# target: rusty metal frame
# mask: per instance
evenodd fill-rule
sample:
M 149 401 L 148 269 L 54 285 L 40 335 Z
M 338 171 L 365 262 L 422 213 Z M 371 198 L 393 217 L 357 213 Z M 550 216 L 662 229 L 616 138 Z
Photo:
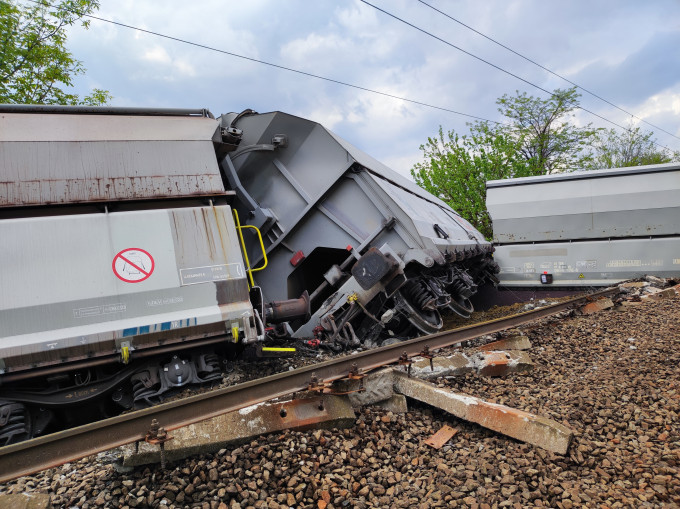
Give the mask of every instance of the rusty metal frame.
M 618 288 L 609 288 L 602 291 L 512 316 L 418 338 L 375 349 L 353 354 L 229 387 L 152 407 L 0 448 L 0 483 L 127 444 L 145 439 L 153 418 L 163 427 L 169 431 L 258 403 L 308 389 L 313 373 L 322 381 L 331 381 L 345 378 L 352 372 L 354 363 L 363 372 L 398 362 L 404 353 L 410 356 L 417 356 L 427 345 L 430 350 L 458 344 L 478 337 L 514 327 L 579 306 L 596 297 L 608 296 L 618 292 Z

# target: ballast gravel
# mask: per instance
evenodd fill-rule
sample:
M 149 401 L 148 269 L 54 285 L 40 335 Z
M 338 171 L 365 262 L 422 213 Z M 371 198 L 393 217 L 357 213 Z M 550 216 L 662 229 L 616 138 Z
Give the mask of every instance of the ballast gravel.
M 538 507 L 567 508 L 680 507 L 680 296 L 667 299 L 617 307 L 591 315 L 547 319 L 523 328 L 533 344 L 530 353 L 536 365 L 532 373 L 485 379 L 477 375 L 438 380 L 440 385 L 554 419 L 575 430 L 575 440 L 564 457 L 507 438 L 426 407 L 412 405 L 407 414 L 394 414 L 369 407 L 359 411 L 354 429 L 293 432 L 267 436 L 246 445 L 172 464 L 164 472 L 158 467 L 127 473 L 117 473 L 107 453 L 2 485 L 0 493 L 50 493 L 54 507 L 191 508 L 214 509 L 238 508 L 471 507 L 480 509 Z M 425 445 L 423 441 L 447 423 L 460 431 L 439 451 Z

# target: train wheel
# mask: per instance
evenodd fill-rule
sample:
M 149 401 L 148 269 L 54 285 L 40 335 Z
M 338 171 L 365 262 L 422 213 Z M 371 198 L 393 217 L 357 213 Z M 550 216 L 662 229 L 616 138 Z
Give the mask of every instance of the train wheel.
M 403 313 L 411 324 L 422 333 L 427 334 L 432 334 L 437 332 L 441 329 L 443 322 L 440 313 L 436 310 L 418 309 L 407 300 L 400 290 L 395 296 L 395 300 L 397 304 L 397 308 Z
M 5 401 L 0 401 L 0 446 L 4 446 L 23 441 L 32 438 L 32 424 L 30 415 L 25 406 L 20 403 Z
M 474 307 L 469 299 L 464 299 L 460 298 L 452 299 L 448 307 L 452 311 L 460 316 L 464 318 L 469 318 L 474 311 Z

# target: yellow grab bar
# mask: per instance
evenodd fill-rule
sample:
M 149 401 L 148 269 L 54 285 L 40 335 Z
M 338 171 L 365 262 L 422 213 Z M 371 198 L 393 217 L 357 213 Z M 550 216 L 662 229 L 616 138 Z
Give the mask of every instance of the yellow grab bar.
M 267 267 L 268 261 L 261 233 L 257 227 L 250 225 L 241 225 L 237 211 L 233 208 L 233 213 L 243 252 L 251 287 L 255 286 L 252 274 L 254 272 L 262 270 Z M 249 228 L 254 229 L 257 233 L 263 257 L 263 265 L 256 268 L 251 268 L 242 232 L 243 228 Z

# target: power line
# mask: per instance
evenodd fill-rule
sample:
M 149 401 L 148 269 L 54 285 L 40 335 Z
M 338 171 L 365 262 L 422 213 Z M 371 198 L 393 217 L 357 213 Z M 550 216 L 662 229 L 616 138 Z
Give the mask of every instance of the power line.
M 553 97 L 553 93 L 538 85 L 511 72 L 460 47 L 439 37 L 432 33 L 405 20 L 365 0 L 359 0 L 363 3 L 402 23 L 407 25 L 463 53 L 496 69 L 527 84 L 535 88 L 544 92 Z M 632 130 L 627 128 L 592 111 L 582 106 L 578 106 L 579 109 L 603 120 L 627 132 L 632 132 Z M 653 140 L 654 144 L 667 150 L 671 149 Z
M 680 140 L 680 137 L 633 114 L 595 93 L 581 86 L 565 77 L 538 63 L 532 59 L 518 52 L 468 25 L 456 18 L 442 11 L 422 0 L 417 0 L 422 4 L 488 40 L 514 54 L 555 76 L 580 89 L 590 95 L 631 116 L 631 117 L 641 121 L 650 126 Z
M 494 68 L 544 92 L 552 96 L 552 92 L 549 91 L 491 62 L 469 52 L 458 46 L 435 35 L 375 5 L 365 0 L 359 0 L 363 3 L 417 30 L 453 48 L 466 54 L 471 57 L 484 63 Z
M 86 17 L 107 23 L 134 30 L 159 37 L 208 50 L 231 56 L 283 70 L 341 85 L 395 99 L 470 118 L 482 121 L 501 125 L 503 123 L 492 120 L 420 101 L 399 96 L 354 84 L 274 63 L 265 61 L 191 41 L 134 26 L 69 9 L 64 9 L 82 17 Z M 38 0 L 27 0 L 38 5 L 46 6 L 46 2 Z

